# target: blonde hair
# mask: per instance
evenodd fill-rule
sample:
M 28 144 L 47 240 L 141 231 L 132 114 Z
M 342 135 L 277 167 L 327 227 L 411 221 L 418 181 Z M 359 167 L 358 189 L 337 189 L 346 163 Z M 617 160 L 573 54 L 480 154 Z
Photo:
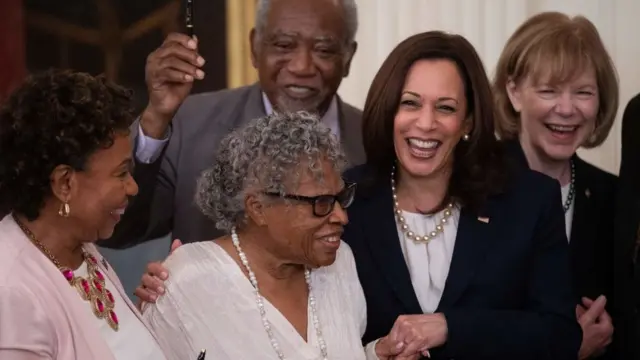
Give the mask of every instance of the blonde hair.
M 517 139 L 520 129 L 519 115 L 512 106 L 507 93 L 507 85 L 511 80 L 516 84 L 527 77 L 537 80 L 549 77 L 550 82 L 556 84 L 571 80 L 591 65 L 595 71 L 598 86 L 599 108 L 593 133 L 581 146 L 587 148 L 597 147 L 605 141 L 613 124 L 618 109 L 619 97 L 618 76 L 613 62 L 606 49 L 594 24 L 582 16 L 570 17 L 560 12 L 543 12 L 530 18 L 520 26 L 508 40 L 498 61 L 493 83 L 493 88 L 496 105 L 496 132 L 501 139 Z

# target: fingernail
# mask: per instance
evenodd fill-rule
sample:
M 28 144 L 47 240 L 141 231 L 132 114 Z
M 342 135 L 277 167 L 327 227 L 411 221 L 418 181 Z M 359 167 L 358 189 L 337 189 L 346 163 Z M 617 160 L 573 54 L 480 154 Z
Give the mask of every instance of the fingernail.
M 396 345 L 396 349 L 398 350 L 404 347 L 404 342 L 400 342 Z
M 156 296 L 155 295 L 151 295 L 150 297 L 152 301 L 155 301 L 156 300 Z
M 169 275 L 165 272 L 162 272 L 161 274 L 161 278 L 164 280 L 166 280 L 168 276 Z
M 193 76 L 186 74 L 185 73 L 184 78 L 185 80 L 191 82 L 189 81 L 193 81 Z
M 159 293 L 163 294 L 165 292 L 165 288 L 163 287 L 159 287 L 158 290 Z
M 199 56 L 196 61 L 199 66 L 203 66 L 205 63 L 205 59 L 203 57 Z
M 188 48 L 192 49 L 196 49 L 197 45 L 196 47 L 196 41 L 192 40 L 189 40 L 187 44 Z
M 205 75 L 205 73 L 201 70 L 197 69 L 199 70 L 196 70 L 196 77 L 199 79 L 203 79 Z

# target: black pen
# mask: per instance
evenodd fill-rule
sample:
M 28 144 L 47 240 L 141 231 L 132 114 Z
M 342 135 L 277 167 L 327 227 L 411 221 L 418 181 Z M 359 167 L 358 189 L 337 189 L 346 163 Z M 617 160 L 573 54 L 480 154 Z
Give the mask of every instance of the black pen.
M 192 37 L 194 36 L 194 0 L 186 0 L 185 21 L 185 25 L 189 36 Z
M 207 349 L 202 349 L 197 358 L 197 360 L 205 360 L 206 350 Z

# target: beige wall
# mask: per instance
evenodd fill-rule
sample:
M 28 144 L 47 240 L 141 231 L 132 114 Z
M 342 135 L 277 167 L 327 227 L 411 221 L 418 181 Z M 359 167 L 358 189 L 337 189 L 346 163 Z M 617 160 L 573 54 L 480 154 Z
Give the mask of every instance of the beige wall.
M 229 88 L 233 88 L 250 84 L 257 80 L 257 74 L 250 61 L 250 55 L 249 32 L 253 27 L 255 22 L 256 0 L 227 0 L 227 67 L 228 69 L 227 82 Z

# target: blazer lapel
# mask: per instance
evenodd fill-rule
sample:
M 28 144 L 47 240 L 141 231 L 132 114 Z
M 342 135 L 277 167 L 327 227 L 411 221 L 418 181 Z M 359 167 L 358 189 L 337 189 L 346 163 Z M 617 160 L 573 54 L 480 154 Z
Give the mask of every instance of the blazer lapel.
M 575 239 L 588 238 L 593 235 L 583 233 L 585 232 L 583 230 L 590 228 L 582 225 L 590 222 L 591 206 L 590 201 L 591 191 L 593 191 L 589 186 L 588 180 L 582 172 L 581 162 L 574 156 L 576 177 L 575 190 L 575 195 L 573 209 L 573 214 L 570 238 L 570 248 L 572 253 L 576 253 L 581 242 Z
M 376 224 L 376 226 L 368 226 L 365 230 L 372 257 L 379 265 L 386 280 L 404 306 L 407 314 L 417 314 L 422 313 L 421 307 L 415 294 L 408 269 L 401 249 L 393 210 L 392 195 L 390 187 L 380 187 L 371 198 L 371 204 L 367 208 L 366 217 Z
M 492 212 L 486 211 L 476 213 L 466 208 L 462 208 L 460 216 L 455 246 L 448 276 L 445 284 L 445 288 L 437 310 L 449 308 L 454 305 L 463 293 L 471 280 L 476 270 L 485 260 L 487 250 L 495 237 L 494 230 L 496 226 L 495 223 L 501 219 L 493 219 L 489 216 Z
M 238 119 L 240 123 L 234 125 L 236 126 L 240 126 L 254 119 L 260 118 L 266 116 L 265 107 L 263 99 L 262 91 L 258 83 L 253 84 L 251 86 L 247 95 L 242 101 L 241 105 L 241 114 Z

